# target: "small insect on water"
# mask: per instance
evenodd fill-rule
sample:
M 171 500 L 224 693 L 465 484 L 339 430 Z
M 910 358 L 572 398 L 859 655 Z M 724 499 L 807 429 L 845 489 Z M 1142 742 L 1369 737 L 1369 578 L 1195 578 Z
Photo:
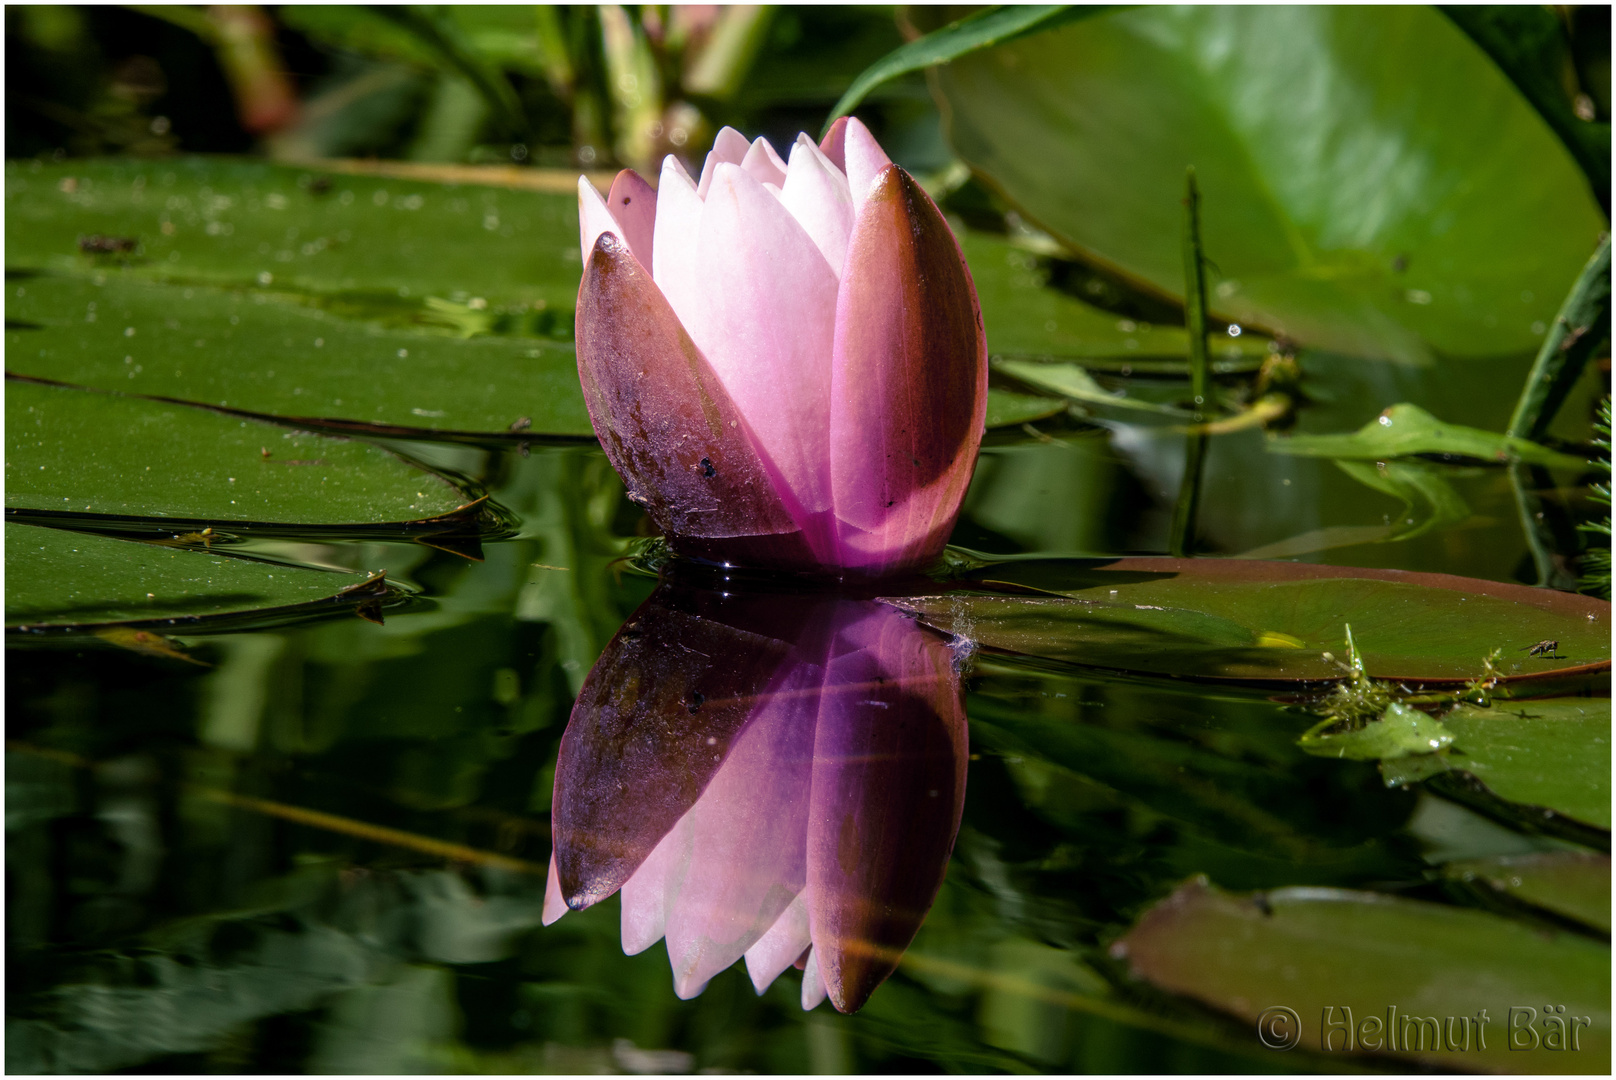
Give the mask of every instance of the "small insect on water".
M 1529 646 L 1522 647 L 1519 651 L 1527 651 L 1530 657 L 1542 657 L 1554 659 L 1564 659 L 1558 655 L 1559 644 L 1557 640 L 1545 639 Z

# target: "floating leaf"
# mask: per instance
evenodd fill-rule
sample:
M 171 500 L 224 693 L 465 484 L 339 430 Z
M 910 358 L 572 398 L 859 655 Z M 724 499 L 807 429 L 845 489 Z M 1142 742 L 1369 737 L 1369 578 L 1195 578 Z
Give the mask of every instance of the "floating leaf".
M 1580 852 L 1545 852 L 1446 863 L 1442 868 L 1443 875 L 1450 880 L 1474 884 L 1511 898 L 1568 917 L 1609 934 L 1611 927 L 1611 861 L 1609 856 Z
M 8 319 L 25 321 L 30 328 L 7 328 L 7 371 L 102 389 L 167 397 L 290 419 L 312 426 L 372 434 L 510 438 L 525 419 L 520 434 L 587 436 L 591 431 L 570 346 L 506 337 L 455 338 L 448 335 L 376 328 L 263 292 L 163 285 L 126 278 L 42 277 L 13 282 L 7 305 Z
M 1298 740 L 1298 745 L 1307 752 L 1316 756 L 1364 760 L 1384 760 L 1437 752 L 1451 745 L 1454 737 L 1440 722 L 1405 704 L 1392 703 L 1381 718 L 1361 728 L 1337 733 L 1310 731 Z M 1325 722 L 1329 726 L 1337 723 L 1334 719 Z
M 1541 677 L 1609 670 L 1610 606 L 1593 598 L 1449 575 L 1249 560 L 1144 558 L 1103 561 L 1051 560 L 1006 563 L 975 571 L 969 579 L 980 587 L 1035 595 L 949 595 L 888 600 L 938 629 L 994 649 L 1103 668 L 1184 677 L 1225 678 L 1256 681 L 1331 680 L 1344 676 L 1344 627 L 1349 623 L 1371 677 L 1428 683 L 1463 682 L 1480 675 L 1484 656 L 1500 646 L 1507 651 L 1500 670 L 1507 677 Z M 1531 655 L 1525 647 L 1549 637 L 1560 642 L 1557 654 Z
M 443 478 L 372 445 L 288 430 L 195 407 L 10 380 L 6 388 L 6 499 L 7 509 L 205 521 L 220 526 L 265 522 L 322 526 L 418 522 L 453 514 L 471 500 Z
M 1610 1055 L 1610 951 L 1608 945 L 1568 932 L 1553 932 L 1485 912 L 1364 892 L 1294 887 L 1239 898 L 1207 885 L 1204 879 L 1192 882 L 1150 910 L 1112 948 L 1113 955 L 1127 960 L 1134 976 L 1168 992 L 1189 996 L 1259 1027 L 1258 1036 L 1333 1054 L 1377 1052 L 1468 1071 L 1608 1072 Z M 1541 1013 L 1546 1002 L 1565 1013 Z
M 1443 723 L 1454 734 L 1454 748 L 1446 757 L 1449 767 L 1469 774 L 1502 800 L 1559 814 L 1609 831 L 1611 824 L 1611 699 L 1565 698 L 1498 703 L 1487 709 L 1465 704 L 1446 716 Z
M 1392 406 L 1353 434 L 1277 436 L 1268 442 L 1268 449 L 1274 453 L 1353 460 L 1380 460 L 1418 456 L 1448 457 L 1502 463 L 1517 461 L 1559 468 L 1585 469 L 1585 459 L 1557 453 L 1530 441 L 1443 422 L 1417 406 L 1405 403 Z
M 384 578 L 291 567 L 9 522 L 5 527 L 6 623 L 9 634 L 21 631 L 101 630 L 114 623 L 167 631 L 213 629 L 244 623 L 258 624 L 380 607 L 403 598 Z
M 1575 162 L 1492 61 L 1440 14 L 1426 8 L 1152 7 L 1105 14 L 955 59 L 933 72 L 955 152 L 1032 220 L 1063 242 L 1163 293 L 1180 297 L 1183 281 L 1178 241 L 1184 168 L 1195 166 L 1204 196 L 1203 237 L 1217 274 L 1209 303 L 1220 316 L 1343 353 L 1424 362 L 1435 354 L 1479 358 L 1532 351 L 1606 222 Z
M 6 170 L 6 267 L 80 274 L 94 272 L 191 284 L 261 286 L 268 280 L 281 289 L 415 306 L 431 295 L 452 299 L 479 298 L 495 309 L 521 307 L 559 312 L 569 330 L 580 268 L 575 194 L 541 192 L 346 174 L 227 158 L 186 158 L 163 160 L 114 159 L 47 164 L 36 161 L 8 163 Z M 125 258 L 82 253 L 77 238 L 90 235 L 130 238 L 137 250 Z

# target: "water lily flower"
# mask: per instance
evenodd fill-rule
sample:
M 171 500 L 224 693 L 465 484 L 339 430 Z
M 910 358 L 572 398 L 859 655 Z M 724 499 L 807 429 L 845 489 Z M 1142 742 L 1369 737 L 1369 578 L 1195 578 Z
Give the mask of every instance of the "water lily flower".
M 622 891 L 622 948 L 632 955 L 665 938 L 677 995 L 689 999 L 742 957 L 759 994 L 792 965 L 803 968 L 802 1005 L 811 1009 L 828 996 L 841 1012 L 855 1011 L 892 972 L 935 899 L 959 828 L 967 757 L 966 721 L 960 684 L 949 643 L 885 604 L 839 598 L 717 593 L 663 584 L 621 629 L 585 681 L 559 748 L 552 811 L 554 847 L 544 905 L 545 924 Z
M 957 242 L 938 209 L 911 176 L 890 161 L 861 122 L 843 119 L 819 145 L 801 134 L 784 161 L 762 137 L 751 143 L 731 128 L 720 132 L 697 181 L 670 155 L 655 190 L 632 170 L 619 173 L 605 199 L 581 177 L 580 224 L 584 263 L 576 317 L 577 355 L 583 390 L 596 433 L 631 494 L 681 553 L 717 561 L 859 578 L 906 572 L 933 561 L 947 541 L 973 469 L 986 409 L 986 349 L 976 293 Z

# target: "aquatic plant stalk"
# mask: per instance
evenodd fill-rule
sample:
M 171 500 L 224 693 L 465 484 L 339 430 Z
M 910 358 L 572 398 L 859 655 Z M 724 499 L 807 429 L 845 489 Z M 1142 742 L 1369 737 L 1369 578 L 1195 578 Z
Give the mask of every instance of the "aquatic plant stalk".
M 1535 440 L 1542 436 L 1595 350 L 1608 339 L 1610 330 L 1611 267 L 1610 238 L 1607 234 L 1576 280 L 1544 338 L 1506 432 L 1507 436 Z
M 1186 175 L 1185 226 L 1183 245 L 1186 292 L 1186 321 L 1189 338 L 1189 366 L 1196 427 L 1187 434 L 1184 470 L 1170 532 L 1169 554 L 1182 557 L 1191 553 L 1208 435 L 1200 426 L 1212 394 L 1207 339 L 1204 263 L 1199 224 L 1199 194 L 1195 173 L 1192 167 Z

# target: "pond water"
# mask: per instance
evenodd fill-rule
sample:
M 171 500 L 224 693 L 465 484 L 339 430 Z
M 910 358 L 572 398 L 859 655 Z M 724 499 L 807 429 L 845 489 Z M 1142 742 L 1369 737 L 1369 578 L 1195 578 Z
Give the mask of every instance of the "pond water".
M 260 560 L 386 573 L 415 595 L 381 622 L 351 616 L 179 638 L 183 656 L 153 654 L 80 637 L 8 651 L 8 1065 L 13 1071 L 1275 1071 L 1335 1067 L 1334 1058 L 1278 1053 L 1253 1038 L 1249 1023 L 1133 976 L 1118 940 L 1145 912 L 1198 874 L 1230 892 L 1309 886 L 1364 890 L 1454 905 L 1435 867 L 1456 860 L 1582 850 L 1564 838 L 1507 828 L 1446 792 L 1387 784 L 1373 761 L 1332 760 L 1303 753 L 1296 741 L 1316 720 L 1295 692 L 1127 674 L 954 643 L 868 598 L 809 594 L 680 568 L 645 555 L 647 524 L 593 445 L 482 447 L 416 442 L 399 451 L 474 481 L 511 514 L 512 535 L 461 550 L 407 542 L 256 539 L 249 552 Z M 743 964 L 714 973 L 700 996 L 682 1001 L 661 943 L 627 956 L 620 895 L 544 926 L 552 799 L 561 782 L 604 794 L 596 818 L 637 837 L 642 849 L 685 809 L 699 754 L 612 773 L 612 754 L 560 753 L 575 695 L 657 717 L 667 739 L 730 739 L 735 719 L 719 707 L 772 708 L 774 747 L 728 770 L 732 820 L 797 821 L 797 840 L 761 828 L 689 864 L 713 876 L 799 842 L 807 790 L 837 790 L 839 833 L 810 830 L 809 849 L 866 853 L 862 879 L 844 863 L 838 882 L 897 921 L 876 934 L 890 974 L 856 1014 L 802 1008 L 804 978 L 791 966 L 759 994 Z M 1197 534 L 1209 556 L 1254 553 L 1509 580 L 1534 576 L 1502 468 L 1437 465 L 1464 512 L 1403 541 L 1385 538 L 1437 512 L 1402 507 L 1328 461 L 1265 453 L 1260 431 L 1214 440 Z M 1178 487 L 1183 438 L 1159 428 L 1046 421 L 989 435 L 956 535 L 951 565 L 990 577 L 998 559 L 1162 553 Z M 1415 369 L 1306 356 L 1301 431 L 1350 431 L 1399 400 L 1502 430 L 1523 371 L 1522 360 Z M 718 694 L 647 706 L 645 687 L 697 687 L 714 664 L 757 672 Z M 840 738 L 839 771 L 827 782 L 802 740 Z M 914 737 L 871 726 L 872 709 L 896 710 Z M 1565 411 L 1584 434 L 1593 379 Z

